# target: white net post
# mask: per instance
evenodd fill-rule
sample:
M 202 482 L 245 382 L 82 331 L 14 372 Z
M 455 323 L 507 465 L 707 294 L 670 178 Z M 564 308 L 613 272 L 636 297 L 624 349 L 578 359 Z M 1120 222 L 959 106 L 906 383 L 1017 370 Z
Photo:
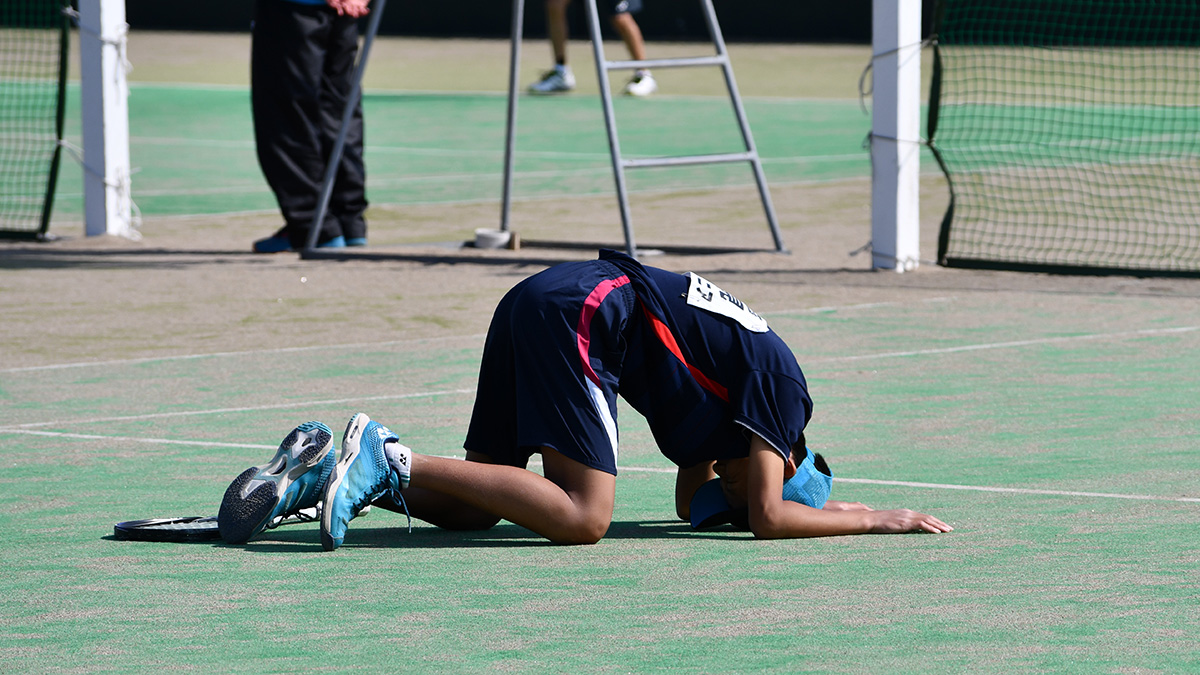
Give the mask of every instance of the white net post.
M 81 67 L 81 88 L 85 229 L 87 236 L 105 235 L 134 236 L 130 182 L 129 133 L 125 48 L 127 29 L 124 0 L 79 0 L 79 36 Z
M 919 122 L 920 116 L 921 0 L 873 0 L 872 37 L 873 49 L 872 72 L 873 86 L 871 148 L 872 174 L 872 264 L 875 269 L 890 269 L 899 272 L 916 269 L 919 258 L 919 173 L 920 163 Z

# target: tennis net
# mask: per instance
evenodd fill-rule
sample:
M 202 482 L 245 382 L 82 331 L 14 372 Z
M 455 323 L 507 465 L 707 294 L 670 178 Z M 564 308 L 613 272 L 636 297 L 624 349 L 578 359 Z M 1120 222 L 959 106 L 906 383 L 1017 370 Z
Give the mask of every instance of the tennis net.
M 939 262 L 951 266 L 1099 273 L 1200 274 L 1200 0 L 939 0 L 933 27 L 934 69 L 928 124 L 929 143 L 951 186 L 951 199 L 939 236 Z
M 68 20 L 64 12 L 64 0 L 3 0 L 0 4 L 0 237 L 40 237 L 48 227 L 60 154 L 64 110 Z

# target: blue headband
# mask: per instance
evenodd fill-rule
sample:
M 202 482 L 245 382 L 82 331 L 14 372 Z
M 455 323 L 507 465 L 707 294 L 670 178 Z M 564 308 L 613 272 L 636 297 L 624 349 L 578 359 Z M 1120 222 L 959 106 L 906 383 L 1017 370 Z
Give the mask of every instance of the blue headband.
M 818 509 L 822 508 L 827 501 L 831 491 L 832 481 L 832 475 L 823 459 L 806 449 L 806 457 L 790 480 L 785 481 L 782 491 L 782 499 L 797 502 Z

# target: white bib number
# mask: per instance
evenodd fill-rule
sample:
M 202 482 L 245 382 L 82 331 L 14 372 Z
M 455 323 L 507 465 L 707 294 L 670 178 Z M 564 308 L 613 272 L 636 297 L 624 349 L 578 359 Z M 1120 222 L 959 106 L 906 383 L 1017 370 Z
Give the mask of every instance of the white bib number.
M 741 301 L 700 276 L 689 272 L 689 287 L 687 295 L 688 305 L 734 319 L 741 325 L 752 332 L 765 332 L 769 330 L 766 320 L 752 310 Z

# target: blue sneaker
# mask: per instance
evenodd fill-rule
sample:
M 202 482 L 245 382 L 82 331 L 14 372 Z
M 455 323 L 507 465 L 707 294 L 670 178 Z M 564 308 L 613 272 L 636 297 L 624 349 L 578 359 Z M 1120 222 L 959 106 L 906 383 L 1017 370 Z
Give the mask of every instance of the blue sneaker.
M 266 238 L 255 241 L 252 246 L 252 251 L 255 253 L 270 254 L 291 251 L 292 249 L 290 239 L 286 236 L 278 234 Z
M 218 516 L 218 530 L 225 543 L 241 544 L 286 518 L 299 515 L 302 510 L 312 509 L 320 503 L 325 486 L 336 465 L 331 432 L 326 425 L 315 421 L 301 424 L 284 439 L 272 460 L 263 468 L 251 467 L 238 476 L 226 490 Z
M 366 246 L 368 242 L 366 237 L 364 236 L 362 237 L 349 237 L 345 238 L 345 245 L 349 247 L 357 247 Z
M 342 454 L 327 485 L 321 509 L 321 539 L 324 550 L 333 551 L 342 544 L 349 521 L 358 516 L 362 509 L 381 496 L 391 493 L 398 497 L 401 489 L 407 486 L 411 461 L 411 450 L 398 443 L 399 437 L 388 428 L 371 420 L 366 414 L 358 413 L 349 420 L 342 442 Z M 389 442 L 395 442 L 393 449 L 398 470 L 394 470 L 385 453 L 385 445 Z
M 293 251 L 290 239 L 284 235 L 278 233 L 270 237 L 258 240 L 253 243 L 252 250 L 255 253 L 269 254 Z M 343 236 L 339 235 L 333 238 L 318 244 L 316 248 L 344 248 L 348 245 L 346 240 Z M 361 245 L 365 245 L 365 239 L 363 239 Z

